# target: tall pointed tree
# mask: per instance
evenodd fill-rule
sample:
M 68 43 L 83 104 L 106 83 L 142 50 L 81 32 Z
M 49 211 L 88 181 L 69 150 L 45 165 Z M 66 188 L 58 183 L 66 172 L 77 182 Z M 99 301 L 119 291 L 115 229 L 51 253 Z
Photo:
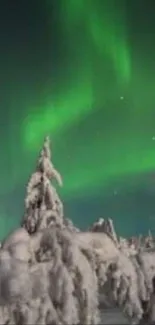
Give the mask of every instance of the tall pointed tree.
M 40 229 L 46 228 L 50 226 L 53 222 L 60 224 L 63 222 L 63 205 L 58 195 L 56 190 L 51 182 L 54 178 L 56 180 L 59 186 L 62 186 L 62 181 L 61 177 L 59 173 L 55 168 L 51 160 L 50 142 L 49 137 L 46 137 L 37 163 L 36 171 L 32 175 L 29 181 L 27 188 L 27 193 L 25 201 L 25 212 L 24 219 L 22 224 L 27 230 L 30 234 L 34 233 Z

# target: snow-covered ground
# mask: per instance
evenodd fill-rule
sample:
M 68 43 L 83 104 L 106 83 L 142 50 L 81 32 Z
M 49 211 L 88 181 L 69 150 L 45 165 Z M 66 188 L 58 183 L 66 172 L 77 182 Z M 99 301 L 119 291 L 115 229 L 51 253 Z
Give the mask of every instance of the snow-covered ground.
M 101 322 L 99 323 L 108 325 L 123 324 L 121 325 L 129 324 L 129 322 L 125 317 L 121 311 L 117 308 L 106 308 L 101 311 Z

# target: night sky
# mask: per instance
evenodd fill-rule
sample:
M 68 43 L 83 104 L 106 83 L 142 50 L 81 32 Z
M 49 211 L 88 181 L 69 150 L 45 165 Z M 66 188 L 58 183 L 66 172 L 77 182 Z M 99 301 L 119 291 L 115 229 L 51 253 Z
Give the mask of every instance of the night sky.
M 4 237 L 9 231 L 17 226 L 23 215 L 25 190 L 28 179 L 35 167 L 36 160 L 44 138 L 48 133 L 52 139 L 53 162 L 62 175 L 64 182 L 64 188 L 58 191 L 64 203 L 66 216 L 72 218 L 77 225 L 84 228 L 101 216 L 114 219 L 116 228 L 122 236 L 147 232 L 149 228 L 155 233 L 155 2 L 150 0 L 37 0 L 0 0 L 0 148 L 1 152 L 0 167 L 0 238 Z

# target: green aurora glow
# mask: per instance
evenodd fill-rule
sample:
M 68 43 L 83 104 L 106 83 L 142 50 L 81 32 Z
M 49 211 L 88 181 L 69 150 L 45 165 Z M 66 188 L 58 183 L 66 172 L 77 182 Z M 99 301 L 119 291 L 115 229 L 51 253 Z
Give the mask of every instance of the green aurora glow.
M 73 125 L 78 128 L 79 123 L 87 124 L 100 105 L 102 112 L 102 124 L 104 129 L 107 122 L 104 118 L 108 112 L 109 108 L 105 106 L 107 98 L 107 92 L 115 94 L 109 85 L 105 88 L 107 76 L 104 72 L 107 62 L 112 71 L 113 79 L 113 87 L 120 87 L 124 93 L 130 82 L 131 72 L 131 62 L 129 46 L 127 40 L 125 21 L 125 10 L 119 9 L 118 2 L 114 1 L 98 1 L 98 5 L 92 1 L 84 1 L 62 0 L 60 10 L 61 32 L 65 41 L 65 45 L 67 50 L 67 70 L 68 78 L 61 76 L 61 84 L 58 83 L 55 91 L 45 105 L 38 110 L 33 111 L 25 121 L 24 130 L 25 149 L 29 151 L 38 148 L 45 134 L 50 134 L 54 138 L 69 132 Z M 106 137 L 101 137 L 105 130 L 101 130 L 99 138 L 96 133 L 100 127 L 97 123 L 91 135 L 80 141 L 78 148 L 76 144 L 71 145 L 69 138 L 65 146 L 71 146 L 71 156 L 70 160 L 74 167 L 73 169 L 68 169 L 68 165 L 60 166 L 66 179 L 65 186 L 65 192 L 68 197 L 75 191 L 87 190 L 93 184 L 97 187 L 100 181 L 104 182 L 110 180 L 111 177 L 122 173 L 131 172 L 130 168 L 131 162 L 122 168 L 120 161 L 122 159 L 121 154 L 116 147 L 120 146 L 122 140 L 120 134 L 123 130 L 118 130 L 119 124 L 114 131 L 118 134 L 114 141 L 111 139 L 109 148 L 110 134 L 107 149 L 106 142 Z M 62 154 L 62 150 L 56 155 L 58 160 Z M 117 154 L 115 164 L 113 164 L 113 155 Z M 89 158 L 93 156 L 92 161 Z
M 64 187 L 59 193 L 66 202 L 72 202 L 76 199 L 88 198 L 92 201 L 96 194 L 104 199 L 110 186 L 113 193 L 114 185 L 124 181 L 127 189 L 132 184 L 135 191 L 146 187 L 143 176 L 155 170 L 155 134 L 155 94 L 154 87 L 155 66 L 154 68 L 155 55 L 154 38 L 155 30 L 153 9 L 141 8 L 138 0 L 48 0 L 44 2 L 28 0 L 21 8 L 7 12 L 6 8 L 1 8 L 0 30 L 3 34 L 1 48 L 1 135 L 0 139 L 1 149 L 0 169 L 1 173 L 1 184 L 0 189 L 1 205 L 0 210 L 1 218 L 0 235 L 4 233 L 5 221 L 11 215 L 21 216 L 22 207 L 15 209 L 24 198 L 24 187 L 30 175 L 34 170 L 37 156 L 45 136 L 49 134 L 52 140 L 53 160 L 56 167 L 61 173 L 64 180 Z M 122 219 L 129 214 L 127 208 L 121 214 L 120 210 L 123 205 L 122 201 L 117 211 L 112 214 Z M 15 222 L 11 219 L 8 224 L 12 227 Z M 22 188 L 22 198 L 18 199 Z M 13 213 L 10 205 L 14 206 Z M 108 205 L 113 206 L 113 201 Z

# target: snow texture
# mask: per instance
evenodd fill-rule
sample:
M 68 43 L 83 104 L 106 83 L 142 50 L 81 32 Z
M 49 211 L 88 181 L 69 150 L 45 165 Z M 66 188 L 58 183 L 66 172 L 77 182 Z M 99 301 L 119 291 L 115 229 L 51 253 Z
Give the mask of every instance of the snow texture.
M 53 325 L 88 324 L 111 323 L 115 324 L 118 316 L 118 323 L 127 324 L 151 323 L 155 322 L 155 245 L 154 240 L 150 232 L 146 238 L 126 240 L 117 236 L 114 227 L 112 220 L 101 219 L 85 232 L 81 231 L 74 226 L 71 220 L 64 218 L 63 205 L 56 191 L 51 182 L 54 178 L 62 187 L 62 178 L 51 162 L 51 156 L 49 138 L 46 138 L 35 171 L 28 184 L 25 202 L 25 211 L 21 226 L 3 241 L 0 248 L 0 324 L 14 324 L 19 325 L 38 324 Z

